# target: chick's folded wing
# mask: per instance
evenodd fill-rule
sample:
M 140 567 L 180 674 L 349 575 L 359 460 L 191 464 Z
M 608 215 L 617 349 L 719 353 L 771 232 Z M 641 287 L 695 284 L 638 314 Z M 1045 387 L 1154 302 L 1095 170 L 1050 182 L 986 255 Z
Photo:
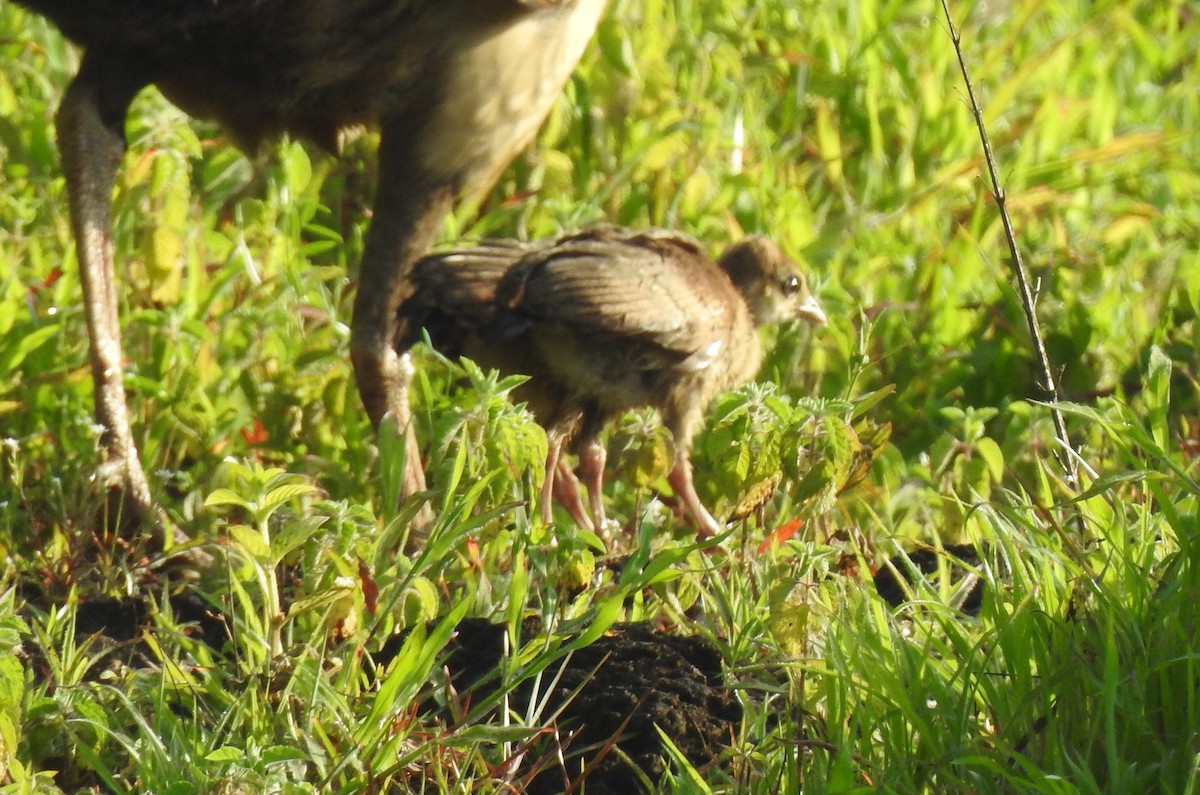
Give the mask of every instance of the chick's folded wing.
M 686 238 L 675 241 L 664 235 L 635 235 L 623 238 L 575 238 L 526 256 L 505 275 L 497 294 L 497 303 L 508 316 L 505 333 L 518 333 L 532 325 L 554 324 L 573 334 L 590 336 L 602 344 L 619 344 L 623 341 L 651 344 L 684 358 L 709 348 L 728 331 L 735 293 L 726 275 Z

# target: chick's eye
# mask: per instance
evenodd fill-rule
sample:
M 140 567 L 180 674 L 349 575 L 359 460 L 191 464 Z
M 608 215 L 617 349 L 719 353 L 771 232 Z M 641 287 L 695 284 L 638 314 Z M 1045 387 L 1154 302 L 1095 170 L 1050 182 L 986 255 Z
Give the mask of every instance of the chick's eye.
M 796 276 L 790 276 L 783 280 L 781 286 L 782 292 L 786 295 L 793 295 L 800 291 L 801 284 L 800 279 Z

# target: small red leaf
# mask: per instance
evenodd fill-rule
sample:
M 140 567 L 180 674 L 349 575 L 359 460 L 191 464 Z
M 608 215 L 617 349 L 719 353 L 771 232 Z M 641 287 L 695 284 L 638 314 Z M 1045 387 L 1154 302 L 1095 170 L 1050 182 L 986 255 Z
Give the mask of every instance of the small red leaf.
M 257 445 L 266 443 L 269 437 L 261 420 L 256 419 L 252 428 L 242 428 L 241 435 L 248 445 Z
M 760 555 L 766 552 L 776 545 L 781 545 L 795 535 L 803 525 L 803 519 L 795 518 L 785 523 L 770 533 L 758 547 L 757 551 Z
M 478 570 L 484 570 L 484 564 L 480 554 L 481 548 L 479 542 L 473 539 L 466 540 L 466 550 L 468 559 L 471 565 Z
M 536 191 L 530 190 L 524 190 L 516 193 L 502 202 L 502 206 L 506 207 L 511 207 L 518 204 L 531 197 L 536 195 Z
M 42 282 L 41 285 L 33 287 L 33 290 L 38 291 L 48 289 L 54 285 L 63 275 L 63 269 L 55 266 Z

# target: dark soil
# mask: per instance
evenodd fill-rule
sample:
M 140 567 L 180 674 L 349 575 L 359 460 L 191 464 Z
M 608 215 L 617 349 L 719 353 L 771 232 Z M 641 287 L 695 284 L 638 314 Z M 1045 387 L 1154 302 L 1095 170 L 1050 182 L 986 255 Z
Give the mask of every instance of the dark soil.
M 75 636 L 77 640 L 91 639 L 96 645 L 89 656 L 94 662 L 83 675 L 85 679 L 97 679 L 104 670 L 123 665 L 138 666 L 153 664 L 154 656 L 145 642 L 144 632 L 152 628 L 151 608 L 146 599 L 135 596 L 116 597 L 97 595 L 80 600 L 75 617 Z M 230 638 L 229 624 L 219 612 L 195 593 L 185 592 L 168 597 L 170 609 L 182 632 L 219 651 Z M 34 643 L 28 648 L 35 674 L 43 677 L 47 668 L 43 651 Z
M 80 602 L 76 615 L 76 637 L 84 637 L 99 633 L 116 641 L 134 641 L 150 623 L 150 609 L 143 599 L 131 596 L 121 598 L 100 596 Z M 175 620 L 185 626 L 187 632 L 213 648 L 219 649 L 229 638 L 228 625 L 215 609 L 196 594 L 185 592 L 168 597 Z
M 533 680 L 520 683 L 508 698 L 518 712 L 533 699 L 547 699 L 541 714 L 547 718 L 549 731 L 525 753 L 525 764 L 514 783 L 520 790 L 534 795 L 579 791 L 582 785 L 590 795 L 627 795 L 643 791 L 636 768 L 651 782 L 657 782 L 668 767 L 657 725 L 692 765 L 701 770 L 717 764 L 722 750 L 729 746 L 743 711 L 733 691 L 722 682 L 721 658 L 713 646 L 699 637 L 673 635 L 656 630 L 650 623 L 617 624 L 604 636 L 564 658 L 564 664 L 553 663 L 541 677 L 543 690 L 535 692 Z M 485 699 L 497 688 L 494 675 L 502 655 L 505 627 L 470 618 L 460 624 L 446 651 L 445 667 L 460 704 Z M 397 637 L 381 653 L 382 659 L 399 648 Z M 524 628 L 529 635 L 536 634 L 536 624 Z M 425 709 L 440 709 L 429 701 Z
M 969 545 L 951 544 L 939 551 L 931 548 L 918 548 L 904 555 L 895 556 L 890 561 L 891 565 L 881 567 L 873 578 L 877 593 L 893 607 L 898 607 L 909 599 L 908 593 L 917 576 L 928 577 L 938 572 L 940 558 L 948 563 L 950 581 L 957 583 L 969 574 L 968 566 L 979 566 L 980 559 L 975 547 Z M 964 614 L 972 616 L 978 615 L 984 594 L 983 584 L 981 580 L 974 584 L 963 600 L 960 609 Z

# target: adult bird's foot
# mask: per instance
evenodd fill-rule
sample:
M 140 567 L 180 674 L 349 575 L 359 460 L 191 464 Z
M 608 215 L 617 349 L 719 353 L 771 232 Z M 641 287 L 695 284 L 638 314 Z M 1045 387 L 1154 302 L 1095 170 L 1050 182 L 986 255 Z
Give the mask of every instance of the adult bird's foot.
M 213 555 L 201 548 L 180 528 L 169 520 L 162 508 L 153 501 L 141 466 L 132 467 L 124 466 L 125 462 L 110 460 L 98 467 L 95 477 L 96 484 L 103 492 L 103 505 L 98 524 L 103 534 L 123 540 L 131 545 L 143 544 L 147 549 L 152 550 L 160 562 L 155 566 L 188 567 L 203 571 L 213 566 Z

